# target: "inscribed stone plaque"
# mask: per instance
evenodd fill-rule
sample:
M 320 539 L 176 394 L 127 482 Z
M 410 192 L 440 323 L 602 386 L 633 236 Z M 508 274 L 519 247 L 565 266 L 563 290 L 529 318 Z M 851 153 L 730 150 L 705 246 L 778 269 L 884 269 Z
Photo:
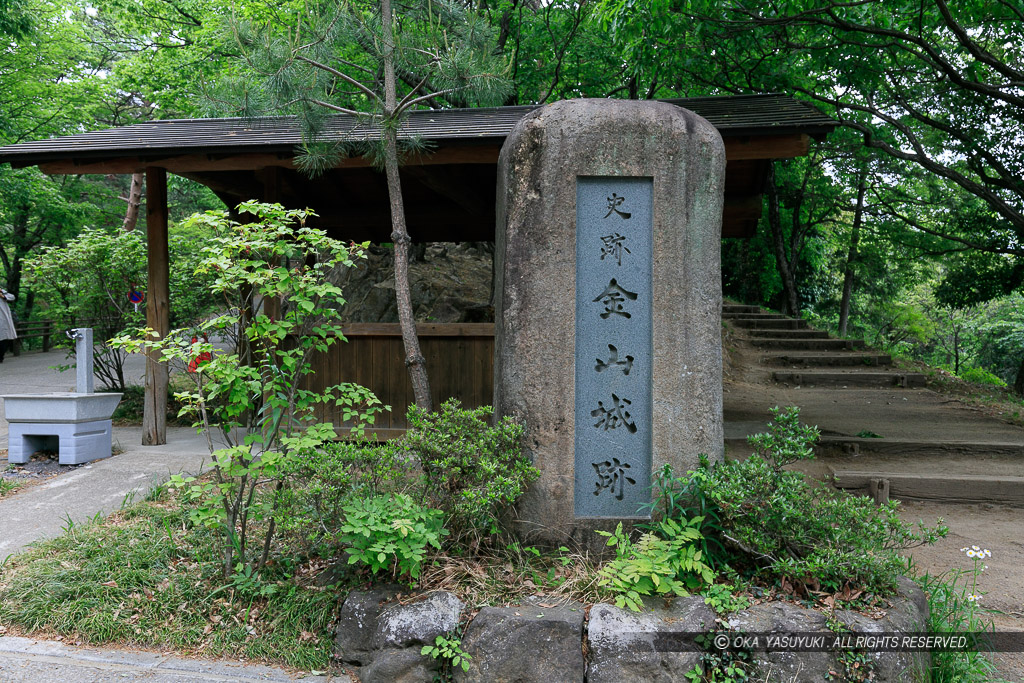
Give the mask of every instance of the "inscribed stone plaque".
M 577 179 L 576 230 L 575 457 L 574 509 L 576 517 L 646 518 L 641 506 L 650 501 L 651 457 L 651 405 L 652 203 L 653 183 L 651 178 L 607 177 L 581 177 Z
M 607 552 L 606 539 L 595 533 L 638 518 L 638 507 L 651 502 L 650 475 L 668 464 L 680 475 L 697 465 L 701 453 L 719 461 L 723 454 L 721 362 L 720 226 L 722 217 L 725 158 L 721 137 L 712 125 L 695 114 L 668 103 L 582 99 L 548 104 L 524 116 L 506 140 L 498 164 L 495 284 L 495 416 L 515 416 L 525 426 L 524 450 L 541 474 L 517 503 L 516 531 L 526 543 L 584 548 L 596 553 Z

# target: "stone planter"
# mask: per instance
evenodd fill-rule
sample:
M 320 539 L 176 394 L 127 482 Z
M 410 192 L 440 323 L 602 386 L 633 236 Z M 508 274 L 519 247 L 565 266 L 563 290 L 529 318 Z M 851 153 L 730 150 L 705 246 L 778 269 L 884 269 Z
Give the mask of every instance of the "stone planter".
M 36 423 L 78 423 L 110 419 L 121 399 L 122 393 L 85 393 L 59 392 L 61 393 L 3 395 L 6 420 L 11 423 L 31 422 Z

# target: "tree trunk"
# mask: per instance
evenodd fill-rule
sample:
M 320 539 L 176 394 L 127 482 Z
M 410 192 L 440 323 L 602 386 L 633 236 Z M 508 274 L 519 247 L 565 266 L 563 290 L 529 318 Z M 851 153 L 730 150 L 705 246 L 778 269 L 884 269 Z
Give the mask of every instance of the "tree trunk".
M 1018 395 L 1024 396 L 1024 358 L 1022 358 L 1013 387 L 1014 392 Z
M 854 277 L 854 268 L 858 255 L 859 235 L 862 221 L 866 183 L 866 170 L 862 170 L 859 176 L 857 199 L 848 254 L 845 267 L 843 288 L 840 306 L 839 328 L 838 333 L 840 337 L 846 336 L 847 332 Z
M 774 161 L 769 166 L 769 170 L 767 186 L 769 226 L 772 234 L 776 262 L 783 285 L 783 312 L 795 316 L 799 315 L 799 309 L 796 285 L 791 263 L 786 258 L 785 242 L 781 224 L 778 190 L 776 183 Z
M 381 0 L 383 39 L 383 59 L 385 102 L 384 121 L 385 151 L 385 168 L 388 187 L 392 222 L 392 239 L 394 246 L 395 287 L 399 320 L 405 353 L 405 361 L 413 389 L 416 406 L 428 412 L 433 409 L 426 364 L 419 345 L 412 306 L 408 272 L 409 246 L 411 242 L 406 225 L 398 162 L 396 121 L 392 120 L 397 108 L 391 4 L 390 0 Z
M 143 184 L 144 172 L 137 172 L 132 175 L 131 185 L 128 198 L 128 206 L 122 226 L 123 232 L 131 232 L 135 230 L 139 213 Z

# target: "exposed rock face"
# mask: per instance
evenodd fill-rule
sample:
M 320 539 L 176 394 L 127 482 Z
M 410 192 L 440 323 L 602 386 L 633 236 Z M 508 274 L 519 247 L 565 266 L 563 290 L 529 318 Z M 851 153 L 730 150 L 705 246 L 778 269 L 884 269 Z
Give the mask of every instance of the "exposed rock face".
M 481 610 L 466 629 L 461 648 L 472 657 L 468 671 L 458 670 L 453 673 L 456 683 L 530 683 L 538 681 L 583 682 L 586 669 L 582 648 L 584 605 L 573 603 L 553 608 L 543 608 L 536 601 L 519 607 L 504 608 L 486 607 Z
M 729 617 L 728 623 L 731 629 L 749 633 L 789 633 L 828 632 L 825 616 L 817 612 L 786 603 L 759 604 Z M 781 651 L 777 652 L 753 652 L 755 669 L 750 675 L 753 680 L 772 682 L 811 681 L 828 681 L 829 672 L 842 670 L 831 652 L 803 652 Z
M 642 681 L 654 683 L 672 683 L 686 680 L 685 674 L 700 665 L 701 652 L 659 652 L 655 646 L 655 637 L 662 632 L 705 632 L 714 626 L 714 614 L 700 596 L 675 599 L 670 607 L 665 607 L 662 601 L 650 601 L 648 611 L 637 613 L 606 604 L 597 604 L 592 607 L 589 616 L 587 640 L 588 664 L 586 677 L 588 683 L 617 683 L 621 681 Z
M 493 243 L 429 243 L 414 246 L 417 258 L 410 263 L 410 285 L 414 314 L 417 321 L 445 323 L 494 321 L 491 295 Z M 347 302 L 341 313 L 343 322 L 398 322 L 394 285 L 393 250 L 371 245 L 366 259 L 341 272 L 338 280 Z
M 836 618 L 854 633 L 862 634 L 926 632 L 929 613 L 927 597 L 918 585 L 906 577 L 899 577 L 899 594 L 883 619 L 875 620 L 854 612 L 844 610 L 836 612 Z M 923 672 L 928 671 L 931 665 L 931 655 L 927 652 L 870 652 L 875 668 L 875 681 L 882 683 L 913 680 Z
M 548 606 L 547 598 L 531 598 L 518 607 L 483 607 L 464 630 L 460 648 L 471 656 L 468 672 L 457 667 L 451 672 L 458 683 L 530 683 L 540 681 L 667 683 L 686 680 L 686 673 L 701 666 L 703 651 L 714 652 L 714 640 L 691 642 L 692 635 L 725 629 L 699 595 L 672 601 L 648 600 L 640 614 L 598 603 L 587 611 L 584 605 L 573 603 Z M 442 662 L 420 654 L 423 645 L 433 645 L 437 635 L 456 633 L 465 606 L 452 594 L 438 591 L 420 602 L 403 605 L 394 600 L 402 588 L 396 586 L 352 593 L 343 605 L 336 633 L 336 657 L 343 662 L 361 667 L 358 673 L 364 683 L 384 682 L 423 683 L 435 680 Z M 824 615 L 786 602 L 760 604 L 733 614 L 726 625 L 737 636 L 759 634 L 789 635 L 811 633 L 831 638 L 841 635 L 829 628 Z M 842 680 L 846 672 L 836 652 L 755 651 L 749 680 L 780 682 Z M 901 579 L 899 592 L 885 616 L 877 620 L 850 611 L 837 611 L 835 617 L 855 634 L 924 632 L 928 614 L 927 599 L 912 581 Z M 926 653 L 871 652 L 871 681 L 927 681 L 931 657 Z
M 419 654 L 423 645 L 433 645 L 437 636 L 451 632 L 458 626 L 464 606 L 453 594 L 441 591 L 434 593 L 422 601 L 406 605 L 393 601 L 400 591 L 399 587 L 386 587 L 365 592 L 355 591 L 349 595 L 342 607 L 336 632 L 335 645 L 336 657 L 346 663 L 361 666 L 360 679 L 365 683 L 398 681 L 404 683 L 430 683 L 442 664 L 433 658 Z

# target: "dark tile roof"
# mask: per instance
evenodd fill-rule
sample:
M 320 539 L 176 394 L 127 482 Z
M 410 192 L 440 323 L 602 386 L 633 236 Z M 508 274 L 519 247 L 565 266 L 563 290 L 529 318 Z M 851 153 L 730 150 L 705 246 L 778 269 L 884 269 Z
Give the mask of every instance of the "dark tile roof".
M 158 120 L 134 125 L 0 147 L 0 162 L 27 164 L 73 158 L 107 159 L 128 156 L 158 156 L 186 153 L 289 152 L 301 141 L 300 129 L 295 117 L 267 117 L 253 120 L 237 118 Z M 667 101 L 687 108 L 703 116 L 716 126 L 724 137 L 754 135 L 779 135 L 802 133 L 818 136 L 827 134 L 838 124 L 811 106 L 785 95 L 768 94 L 677 99 Z M 404 120 L 400 133 L 401 137 L 418 137 L 430 140 L 502 140 L 524 115 L 538 107 L 534 106 L 414 111 Z M 363 140 L 377 138 L 379 128 L 368 120 L 340 114 L 326 120 L 325 139 Z

